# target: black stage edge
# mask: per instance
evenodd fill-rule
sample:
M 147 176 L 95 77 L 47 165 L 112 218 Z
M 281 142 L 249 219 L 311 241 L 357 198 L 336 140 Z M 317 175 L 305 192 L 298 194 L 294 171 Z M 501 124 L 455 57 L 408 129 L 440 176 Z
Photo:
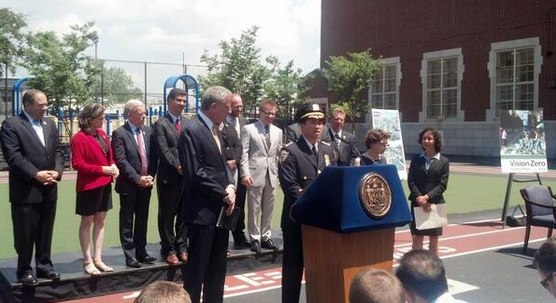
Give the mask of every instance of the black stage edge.
M 187 265 L 180 264 L 171 266 L 160 260 L 160 255 L 158 260 L 152 264 L 144 264 L 138 269 L 126 268 L 123 253 L 120 247 L 111 247 L 103 251 L 103 261 L 115 269 L 113 273 L 105 273 L 93 277 L 83 273 L 82 264 L 82 257 L 80 252 L 68 253 L 61 253 L 53 255 L 54 269 L 61 274 L 61 279 L 56 282 L 44 279 L 39 279 L 39 285 L 35 287 L 23 287 L 17 280 L 16 274 L 17 258 L 0 260 L 0 302 L 7 303 L 33 303 L 54 302 L 84 298 L 123 292 L 136 289 L 140 289 L 157 280 L 182 281 L 182 268 Z M 281 266 L 281 251 L 263 250 L 258 254 L 252 253 L 249 249 L 235 250 L 230 243 L 230 250 L 231 254 L 228 258 L 227 270 L 228 274 L 238 274 L 268 268 Z M 147 250 L 154 255 L 161 247 L 157 244 L 149 244 Z M 282 245 L 282 238 L 275 238 L 276 243 Z

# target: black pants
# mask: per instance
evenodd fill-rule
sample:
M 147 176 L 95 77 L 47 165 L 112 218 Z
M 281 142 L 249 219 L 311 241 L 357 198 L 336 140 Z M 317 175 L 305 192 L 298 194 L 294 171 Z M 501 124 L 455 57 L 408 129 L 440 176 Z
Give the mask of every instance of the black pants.
M 186 243 L 187 229 L 181 218 L 180 211 L 180 207 L 179 192 L 181 188 L 181 184 L 165 184 L 157 183 L 158 205 L 158 228 L 161 241 L 161 254 L 165 256 L 170 253 L 177 253 L 186 251 Z
M 146 254 L 146 248 L 147 239 L 146 239 L 148 220 L 149 207 L 151 192 L 151 188 L 139 188 L 132 193 L 120 194 L 120 204 L 119 223 L 120 239 L 126 260 L 134 258 L 143 259 Z
M 31 262 L 33 255 L 33 250 L 35 247 L 35 261 L 37 274 L 43 274 L 54 269 L 51 259 L 51 244 L 57 204 L 56 200 L 45 199 L 40 203 L 11 203 L 11 209 L 13 226 L 14 244 L 15 249 L 18 255 L 17 276 L 19 278 L 32 272 Z
M 223 303 L 224 285 L 226 273 L 227 252 L 229 232 L 226 230 L 218 228 L 214 225 L 201 225 L 191 224 L 188 226 L 190 246 L 189 244 L 188 262 L 186 266 L 184 278 L 184 287 L 190 295 L 192 303 L 200 303 L 201 289 L 203 292 L 203 302 L 208 303 Z
M 239 182 L 238 183 L 236 197 L 236 201 L 235 205 L 241 208 L 241 212 L 238 219 L 236 226 L 232 232 L 233 239 L 236 244 L 240 241 L 247 239 L 244 233 L 245 227 L 245 214 L 246 210 L 245 209 L 246 193 L 247 191 L 245 186 Z
M 299 302 L 300 292 L 304 266 L 303 255 L 303 250 L 301 228 L 295 228 L 292 230 L 283 230 L 283 239 L 284 243 L 283 254 L 282 279 L 282 303 L 295 303 Z

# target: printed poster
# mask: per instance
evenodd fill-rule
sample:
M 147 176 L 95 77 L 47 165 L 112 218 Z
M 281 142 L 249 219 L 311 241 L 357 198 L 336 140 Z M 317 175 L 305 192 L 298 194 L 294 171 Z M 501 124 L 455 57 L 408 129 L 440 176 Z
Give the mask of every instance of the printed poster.
M 546 147 L 542 109 L 536 112 L 523 110 L 507 110 L 500 113 L 500 127 L 499 129 L 500 143 L 501 168 L 503 173 L 536 173 L 547 172 L 548 168 L 546 153 Z
M 382 129 L 388 132 L 391 136 L 389 140 L 389 145 L 386 149 L 384 155 L 386 158 L 388 164 L 393 164 L 396 166 L 400 179 L 407 179 L 405 155 L 404 150 L 399 116 L 399 112 L 396 110 L 374 109 L 373 107 L 372 112 L 372 127 Z

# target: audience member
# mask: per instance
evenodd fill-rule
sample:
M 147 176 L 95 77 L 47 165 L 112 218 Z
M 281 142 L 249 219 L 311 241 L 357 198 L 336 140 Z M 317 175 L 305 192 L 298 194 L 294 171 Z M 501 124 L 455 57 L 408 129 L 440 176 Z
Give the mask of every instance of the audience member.
M 277 106 L 274 100 L 266 99 L 261 102 L 259 109 L 260 118 L 257 122 L 244 126 L 241 133 L 243 150 L 241 161 L 241 183 L 248 188 L 248 198 L 247 202 L 249 210 L 247 224 L 249 236 L 251 243 L 251 251 L 260 252 L 261 248 L 277 250 L 278 246 L 271 240 L 271 222 L 274 205 L 275 189 L 278 184 L 278 157 L 282 144 L 282 130 L 272 124 L 277 114 Z
M 454 299 L 448 292 L 448 284 L 444 266 L 442 262 L 438 256 L 430 251 L 418 249 L 410 251 L 403 256 L 399 262 L 399 267 L 397 268 L 396 275 L 404 287 L 406 295 L 407 303 L 466 303 L 463 301 Z
M 107 211 L 112 209 L 112 182 L 119 176 L 119 170 L 115 163 L 109 139 L 102 127 L 104 120 L 104 107 L 99 104 L 90 104 L 85 106 L 78 116 L 80 131 L 75 134 L 71 140 L 72 167 L 77 170 L 76 191 L 76 214 L 81 216 L 79 231 L 79 239 L 83 257 L 83 269 L 86 274 L 97 275 L 103 272 L 112 272 L 113 268 L 105 264 L 102 260 L 102 250 L 104 235 L 104 226 Z M 93 243 L 93 254 L 91 257 L 91 228 Z
M 120 211 L 119 215 L 120 223 L 119 227 L 121 244 L 124 252 L 126 265 L 133 268 L 140 268 L 142 263 L 151 263 L 157 259 L 148 254 L 146 249 L 149 206 L 154 176 L 156 172 L 155 152 L 151 143 L 151 128 L 143 125 L 146 117 L 145 105 L 139 100 L 129 100 L 124 107 L 124 116 L 128 121 L 113 132 L 111 145 L 114 153 L 114 157 L 121 174 L 117 179 L 115 188 L 120 197 Z
M 385 151 L 388 146 L 388 139 L 390 138 L 390 134 L 385 131 L 381 129 L 376 128 L 368 131 L 365 138 L 366 152 L 361 155 L 361 165 L 383 164 L 387 164 L 387 160 L 383 155 Z
M 223 302 L 224 286 L 226 271 L 227 254 L 229 231 L 216 226 L 217 220 L 223 209 L 228 216 L 233 213 L 235 205 L 235 186 L 233 180 L 228 175 L 226 165 L 225 154 L 222 149 L 223 144 L 220 132 L 220 127 L 229 112 L 231 91 L 218 85 L 206 89 L 201 102 L 201 109 L 195 119 L 189 121 L 180 136 L 178 148 L 181 162 L 184 172 L 184 180 L 181 192 L 181 200 L 182 206 L 181 213 L 185 222 L 188 226 L 190 244 L 189 249 L 189 258 L 184 275 L 184 287 L 190 295 L 193 303 L 200 303 L 202 290 L 203 302 L 218 303 Z
M 185 107 L 187 99 L 187 92 L 179 88 L 174 88 L 169 92 L 167 100 L 167 106 L 168 110 L 165 116 L 157 120 L 154 125 L 153 136 L 153 144 L 156 148 L 156 153 L 158 157 L 158 163 L 156 183 L 157 187 L 158 205 L 158 229 L 160 237 L 161 253 L 162 258 L 170 265 L 176 264 L 187 261 L 187 230 L 179 214 L 180 205 L 179 194 L 182 178 L 182 168 L 179 160 L 178 147 L 178 141 L 184 120 L 182 116 L 182 112 Z
M 142 290 L 138 297 L 134 301 L 134 303 L 191 303 L 190 297 L 186 291 L 181 287 L 175 283 L 167 281 L 157 281 L 150 284 Z
M 359 272 L 353 279 L 350 287 L 349 296 L 349 303 L 405 303 L 405 297 L 403 288 L 399 280 L 393 275 L 381 269 L 371 268 L 371 269 Z
M 544 242 L 535 254 L 534 259 L 536 265 L 541 279 L 541 285 L 546 289 L 556 298 L 556 285 L 555 281 L 556 271 L 556 238 L 550 238 Z
M 440 154 L 442 147 L 442 139 L 439 131 L 433 128 L 425 128 L 419 134 L 419 138 L 418 143 L 422 146 L 423 152 L 414 156 L 409 167 L 408 178 L 408 185 L 410 192 L 409 199 L 411 203 L 413 216 L 413 220 L 410 227 L 413 238 L 412 249 L 422 249 L 425 235 L 429 236 L 429 250 L 435 254 L 438 254 L 438 238 L 442 233 L 442 227 L 429 229 L 417 229 L 414 216 L 414 207 L 421 207 L 424 212 L 431 212 L 431 204 L 441 204 L 445 203 L 443 194 L 448 185 L 449 171 L 449 159 Z

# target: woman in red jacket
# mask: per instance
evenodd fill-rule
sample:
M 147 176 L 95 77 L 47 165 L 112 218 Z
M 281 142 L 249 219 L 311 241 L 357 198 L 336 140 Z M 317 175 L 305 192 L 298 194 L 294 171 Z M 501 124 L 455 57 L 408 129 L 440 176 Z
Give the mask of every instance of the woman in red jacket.
M 90 275 L 97 275 L 103 272 L 110 272 L 114 269 L 104 264 L 101 257 L 104 234 L 104 224 L 107 212 L 112 206 L 111 182 L 118 176 L 119 171 L 115 164 L 108 136 L 102 129 L 105 108 L 98 104 L 91 104 L 84 107 L 78 116 L 80 131 L 74 135 L 71 141 L 72 167 L 77 170 L 76 194 L 76 214 L 81 215 L 79 234 L 80 245 L 83 253 L 83 264 L 84 272 Z M 90 236 L 92 227 L 93 253 L 92 257 L 90 251 L 91 241 Z

